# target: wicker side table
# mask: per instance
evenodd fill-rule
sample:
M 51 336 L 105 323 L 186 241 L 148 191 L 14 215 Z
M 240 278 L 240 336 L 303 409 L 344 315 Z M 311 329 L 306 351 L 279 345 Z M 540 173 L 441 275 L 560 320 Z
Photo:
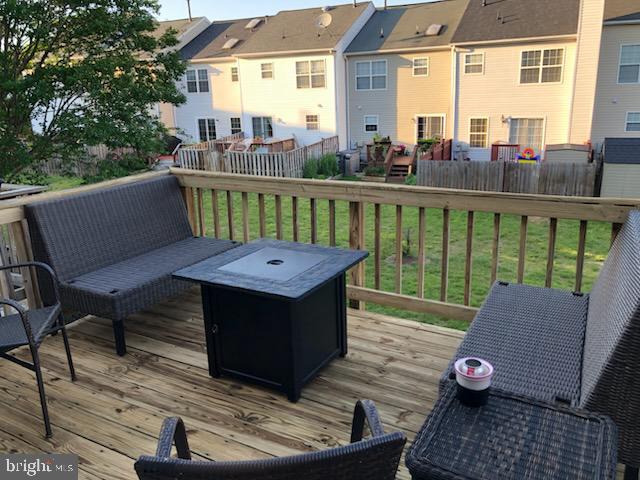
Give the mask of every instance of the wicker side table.
M 487 406 L 476 408 L 465 407 L 456 399 L 456 382 L 449 382 L 408 452 L 405 460 L 414 480 L 441 479 L 489 480 L 504 479 L 539 479 L 594 480 L 615 479 L 617 434 L 617 429 L 609 418 L 555 405 L 551 405 L 500 391 L 492 390 Z

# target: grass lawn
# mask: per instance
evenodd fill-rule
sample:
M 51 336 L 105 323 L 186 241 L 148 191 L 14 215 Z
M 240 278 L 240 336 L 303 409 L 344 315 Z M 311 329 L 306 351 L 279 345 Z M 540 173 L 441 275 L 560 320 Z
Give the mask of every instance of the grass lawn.
M 480 306 L 490 287 L 491 250 L 493 231 L 493 213 L 479 213 L 475 214 L 471 305 Z M 559 220 L 558 225 L 553 287 L 570 290 L 574 288 L 579 225 L 578 221 Z M 450 221 L 450 253 L 448 301 L 463 304 L 463 299 L 467 212 L 452 211 Z M 440 294 L 442 210 L 427 209 L 425 284 L 425 298 L 438 300 Z M 530 217 L 528 228 L 525 283 L 542 286 L 545 280 L 548 233 L 548 220 Z M 610 224 L 589 222 L 583 280 L 583 291 L 589 291 L 608 252 L 610 241 Z M 499 280 L 516 281 L 518 257 L 520 217 L 503 214 L 501 226 Z M 386 206 L 382 206 L 382 264 L 381 281 L 383 290 L 393 292 L 395 288 L 395 206 Z M 405 318 L 466 330 L 467 323 L 367 303 L 366 309 Z M 365 224 L 367 249 L 372 253 L 366 262 L 366 286 L 373 289 L 374 253 L 374 206 L 367 204 Z M 417 257 L 418 209 L 414 207 L 403 207 L 403 235 L 410 238 L 410 256 Z M 336 234 L 338 246 L 348 247 L 349 231 L 348 202 L 337 201 L 336 206 Z M 329 245 L 328 202 L 320 199 L 317 203 L 318 243 Z M 417 265 L 414 257 L 403 265 L 402 294 L 415 295 L 417 286 Z M 310 242 L 310 227 L 309 200 L 300 198 L 298 202 L 299 241 Z M 259 238 L 259 224 L 257 195 L 249 194 L 250 239 Z M 235 239 L 242 240 L 242 214 L 241 193 L 233 193 Z M 292 239 L 292 221 L 291 198 L 282 197 L 284 239 Z M 273 196 L 265 195 L 267 235 L 275 238 L 275 209 Z M 228 230 L 225 193 L 218 193 L 220 212 L 221 236 L 228 239 Z M 58 190 L 80 185 L 81 179 L 62 177 L 52 177 L 51 190 Z M 213 221 L 210 192 L 204 194 L 206 235 L 213 236 Z
M 475 214 L 471 305 L 480 306 L 490 287 L 491 249 L 493 233 L 493 213 L 479 213 Z M 559 220 L 558 225 L 553 287 L 570 290 L 574 289 L 579 222 Z M 467 212 L 451 212 L 450 256 L 448 301 L 463 304 Z M 427 209 L 425 284 L 425 298 L 440 299 L 442 210 Z M 528 228 L 525 283 L 543 286 L 545 281 L 548 236 L 548 219 L 530 218 Z M 582 290 L 589 291 L 608 252 L 610 240 L 610 224 L 591 222 L 588 230 Z M 503 215 L 501 223 L 499 280 L 515 281 L 517 272 L 520 220 L 519 216 Z M 395 288 L 395 206 L 386 206 L 382 206 L 382 260 L 381 283 L 383 290 L 392 292 Z M 466 330 L 467 323 L 367 303 L 367 309 L 405 318 Z M 374 206 L 369 204 L 366 209 L 365 229 L 366 245 L 371 254 L 366 263 L 366 287 L 374 288 Z M 418 207 L 403 207 L 403 235 L 411 239 L 410 255 L 417 258 Z M 348 247 L 349 233 L 348 202 L 336 202 L 336 233 L 338 246 Z M 413 257 L 403 265 L 402 294 L 417 295 L 417 264 Z M 310 242 L 310 225 L 309 200 L 300 198 L 298 202 L 299 241 Z M 328 202 L 320 199 L 317 203 L 318 243 L 329 245 L 328 213 Z M 249 194 L 250 239 L 259 238 L 259 225 L 257 195 Z M 241 193 L 233 194 L 235 239 L 242 240 L 242 214 Z M 283 220 L 283 234 L 285 239 L 292 239 L 291 198 L 282 198 Z M 265 195 L 267 235 L 275 238 L 275 209 L 273 196 Z M 228 237 L 226 195 L 220 192 L 218 198 L 220 210 L 221 234 L 224 239 Z M 206 215 L 205 220 L 207 235 L 214 236 L 210 193 L 206 191 L 204 202 Z
M 55 191 L 67 189 L 76 187 L 84 184 L 83 179 L 78 177 L 56 176 L 49 176 L 48 179 L 48 186 L 50 191 Z

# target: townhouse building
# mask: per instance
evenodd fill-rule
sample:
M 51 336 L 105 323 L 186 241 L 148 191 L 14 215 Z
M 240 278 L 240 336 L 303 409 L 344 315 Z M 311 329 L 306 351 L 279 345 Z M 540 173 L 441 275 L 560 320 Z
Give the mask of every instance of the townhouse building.
M 341 146 L 346 146 L 347 132 L 346 67 L 343 55 L 346 48 L 376 10 L 371 2 L 366 2 L 330 7 L 283 11 L 274 16 L 214 23 L 182 50 L 183 57 L 190 63 L 181 86 L 187 98 L 186 104 L 175 108 L 176 125 L 185 139 L 194 141 L 209 140 L 242 130 L 249 135 L 264 137 L 295 138 L 299 144 L 308 144 L 333 135 L 339 135 Z

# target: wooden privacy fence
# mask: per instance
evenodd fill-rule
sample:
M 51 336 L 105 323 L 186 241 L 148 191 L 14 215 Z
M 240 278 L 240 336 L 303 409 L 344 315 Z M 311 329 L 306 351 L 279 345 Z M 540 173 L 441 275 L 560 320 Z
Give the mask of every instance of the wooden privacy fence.
M 501 257 L 501 230 L 504 215 L 518 216 L 519 240 L 517 244 L 517 282 L 524 282 L 527 259 L 527 238 L 531 217 L 535 217 L 536 229 L 544 220 L 548 233 L 544 285 L 551 286 L 554 275 L 559 219 L 577 220 L 576 253 L 573 274 L 575 291 L 582 291 L 585 256 L 595 254 L 587 249 L 588 222 L 605 222 L 611 225 L 611 238 L 615 237 L 630 210 L 640 207 L 640 200 L 579 197 L 550 196 L 438 189 L 400 185 L 356 182 L 260 177 L 171 169 L 185 189 L 185 198 L 194 233 L 204 236 L 209 232 L 217 237 L 248 241 L 257 237 L 274 236 L 279 239 L 285 239 L 285 218 L 284 205 L 290 205 L 290 210 L 287 240 L 301 241 L 301 225 L 308 227 L 310 243 L 318 243 L 321 234 L 328 245 L 336 246 L 338 237 L 343 238 L 348 224 L 348 245 L 352 248 L 370 250 L 373 263 L 373 280 L 367 276 L 364 262 L 351 270 L 348 294 L 354 305 L 365 302 L 455 319 L 471 321 L 478 309 L 471 307 L 475 217 L 478 212 L 490 212 L 492 216 L 492 231 L 488 233 L 491 252 L 486 289 L 497 279 Z M 404 281 L 404 230 L 408 214 L 417 209 L 417 223 L 416 294 L 408 294 Z M 383 230 L 383 207 L 392 208 L 396 254 L 392 257 L 394 282 L 392 290 L 382 288 L 382 271 L 389 261 L 382 252 L 383 234 L 388 238 L 388 222 Z M 449 262 L 453 255 L 465 258 L 462 303 L 450 302 Z M 439 289 L 436 298 L 425 298 L 425 277 L 426 259 L 439 258 Z M 441 225 L 436 252 L 427 250 L 427 209 L 431 221 Z M 453 213 L 463 212 L 466 221 L 464 238 L 452 238 L 451 231 Z M 327 224 L 319 225 L 320 209 L 326 213 Z M 337 202 L 348 204 L 348 211 L 336 209 Z M 235 202 L 239 196 L 241 204 L 238 212 Z M 564 279 L 568 273 L 564 265 L 562 273 Z M 372 223 L 365 224 L 365 218 L 372 218 Z M 338 217 L 341 211 L 349 218 Z M 303 209 L 302 199 L 308 200 Z
M 317 159 L 329 153 L 338 153 L 338 137 L 334 136 L 308 146 L 303 147 L 285 152 L 271 153 L 241 152 L 228 151 L 224 156 L 224 172 L 248 175 L 298 178 L 302 178 L 305 163 L 310 159 Z
M 575 196 L 594 196 L 597 168 L 595 163 L 586 164 L 562 163 L 524 164 L 514 162 L 442 161 L 428 161 L 420 160 L 417 166 L 417 184 L 421 186 L 500 192 L 544 194 Z
M 45 175 L 51 176 L 71 174 L 82 177 L 97 174 L 97 167 L 99 162 L 106 160 L 111 156 L 120 157 L 129 154 L 135 153 L 135 149 L 127 147 L 110 149 L 104 144 L 93 146 L 85 146 L 83 152 L 78 159 L 70 160 L 55 156 L 38 166 L 38 169 Z
M 240 132 L 219 139 L 211 140 L 190 145 L 181 145 L 177 152 L 178 156 L 177 161 L 179 166 L 183 168 L 214 171 L 220 171 L 220 167 L 222 156 L 227 149 L 234 143 L 244 140 L 244 132 Z

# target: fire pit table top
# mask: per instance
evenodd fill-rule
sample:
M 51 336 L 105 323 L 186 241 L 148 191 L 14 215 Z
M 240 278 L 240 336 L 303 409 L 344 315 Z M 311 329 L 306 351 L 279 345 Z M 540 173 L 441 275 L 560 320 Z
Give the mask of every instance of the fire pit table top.
M 300 300 L 325 283 L 341 274 L 367 257 L 369 252 L 267 239 L 261 239 L 227 251 L 175 272 L 173 276 L 177 279 L 220 286 L 294 300 Z

